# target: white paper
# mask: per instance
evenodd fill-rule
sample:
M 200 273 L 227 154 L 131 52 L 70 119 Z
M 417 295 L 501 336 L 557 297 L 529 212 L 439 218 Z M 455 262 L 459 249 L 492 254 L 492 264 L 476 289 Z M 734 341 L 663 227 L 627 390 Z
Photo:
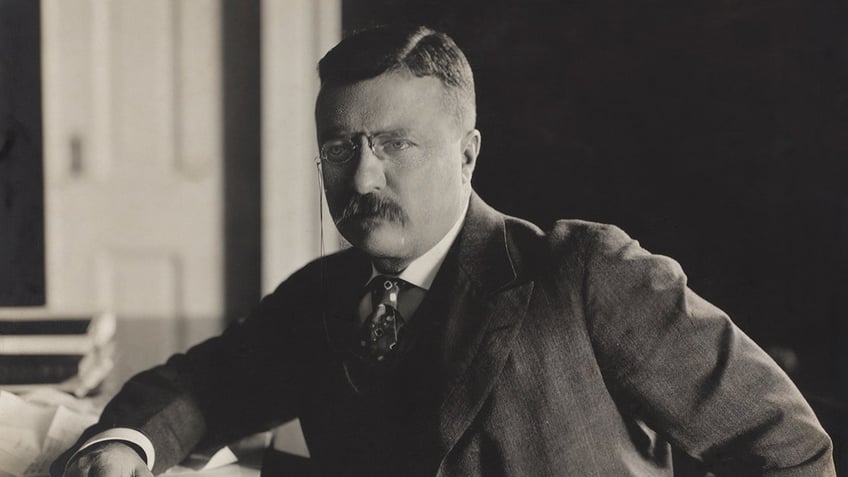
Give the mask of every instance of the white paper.
M 93 414 L 76 412 L 62 405 L 57 406 L 32 403 L 8 392 L 0 391 L 0 476 L 4 475 L 32 477 L 49 475 L 49 466 L 58 455 L 73 444 L 87 427 L 96 422 L 97 416 Z

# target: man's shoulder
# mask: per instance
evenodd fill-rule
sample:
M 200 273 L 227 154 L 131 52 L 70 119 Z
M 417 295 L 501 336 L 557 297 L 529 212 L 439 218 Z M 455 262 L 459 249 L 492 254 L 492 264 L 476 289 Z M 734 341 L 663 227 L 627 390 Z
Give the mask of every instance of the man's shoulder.
M 565 259 L 570 257 L 583 258 L 590 254 L 616 249 L 633 240 L 620 228 L 615 225 L 578 219 L 560 219 L 543 228 L 523 219 L 509 216 L 505 216 L 506 235 L 511 248 L 520 252 L 529 252 L 542 255 L 546 259 Z
M 336 252 L 316 258 L 306 264 L 294 272 L 277 286 L 275 293 L 286 291 L 297 294 L 301 293 L 314 292 L 316 285 L 336 281 L 349 274 L 366 270 L 370 271 L 370 266 L 368 261 L 361 252 L 352 248 L 346 248 Z

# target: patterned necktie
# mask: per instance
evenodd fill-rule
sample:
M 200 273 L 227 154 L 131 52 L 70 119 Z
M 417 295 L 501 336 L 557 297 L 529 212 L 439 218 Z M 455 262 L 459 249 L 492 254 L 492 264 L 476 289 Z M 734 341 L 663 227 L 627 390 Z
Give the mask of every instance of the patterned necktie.
M 377 276 L 370 283 L 372 307 L 372 311 L 363 324 L 360 337 L 360 345 L 366 357 L 378 361 L 382 361 L 397 348 L 405 322 L 398 311 L 398 297 L 401 290 L 407 283 L 395 277 Z

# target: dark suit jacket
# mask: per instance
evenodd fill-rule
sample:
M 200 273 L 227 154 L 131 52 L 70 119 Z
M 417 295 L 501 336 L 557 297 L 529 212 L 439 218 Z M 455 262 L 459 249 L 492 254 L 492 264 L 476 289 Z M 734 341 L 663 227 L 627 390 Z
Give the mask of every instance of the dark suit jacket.
M 299 416 L 312 456 L 326 475 L 646 476 L 671 475 L 671 445 L 704 463 L 720 475 L 834 476 L 830 441 L 802 396 L 776 364 L 720 311 L 687 288 L 685 275 L 673 260 L 649 253 L 615 227 L 579 221 L 560 221 L 546 233 L 531 224 L 496 212 L 474 195 L 462 230 L 411 324 L 399 362 L 385 369 L 369 369 L 349 355 L 352 316 L 371 267 L 367 257 L 352 249 L 307 264 L 264 299 L 248 319 L 160 367 L 134 377 L 106 409 L 99 423 L 82 438 L 111 426 L 133 427 L 150 436 L 157 451 L 156 472 L 178 463 L 194 446 L 221 443 Z

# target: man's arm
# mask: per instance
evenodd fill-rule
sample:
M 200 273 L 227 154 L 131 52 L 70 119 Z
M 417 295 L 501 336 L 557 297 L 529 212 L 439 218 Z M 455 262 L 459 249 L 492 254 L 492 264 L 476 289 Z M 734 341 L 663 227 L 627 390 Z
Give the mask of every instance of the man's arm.
M 225 444 L 242 436 L 265 429 L 296 416 L 298 398 L 309 363 L 301 349 L 307 332 L 295 317 L 304 316 L 289 299 L 305 293 L 291 284 L 291 279 L 273 294 L 266 297 L 248 319 L 229 327 L 222 335 L 195 346 L 186 353 L 172 356 L 166 364 L 135 375 L 105 408 L 98 423 L 86 431 L 77 443 L 55 462 L 51 470 L 54 475 L 60 475 L 71 456 L 89 439 L 103 431 L 118 428 L 134 429 L 150 439 L 155 451 L 154 473 L 160 473 L 181 461 L 195 448 Z
M 685 276 L 677 263 L 670 259 L 648 253 L 621 231 L 611 227 L 599 231 L 594 252 L 586 267 L 587 320 L 605 380 L 623 411 L 643 420 L 675 446 L 705 463 L 718 475 L 835 476 L 832 455 L 832 443 L 797 388 L 769 356 L 730 321 L 726 315 L 687 288 Z

